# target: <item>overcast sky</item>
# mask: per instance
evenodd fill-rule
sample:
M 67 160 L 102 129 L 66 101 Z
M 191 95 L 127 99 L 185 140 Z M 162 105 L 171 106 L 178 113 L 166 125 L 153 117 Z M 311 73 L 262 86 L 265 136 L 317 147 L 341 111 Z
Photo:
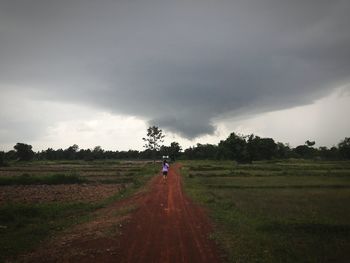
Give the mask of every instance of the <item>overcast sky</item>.
M 296 145 L 304 143 L 306 139 L 316 140 L 317 145 L 333 146 L 350 134 L 350 8 L 350 1 L 346 0 L 210 0 L 169 1 L 165 0 L 51 0 L 0 0 L 0 150 L 10 150 L 17 141 L 32 144 L 37 151 L 48 147 L 65 148 L 75 143 L 82 148 L 91 148 L 99 144 L 105 149 L 141 149 L 148 125 L 157 125 L 167 134 L 167 143 L 176 140 L 185 148 L 196 143 L 216 143 L 228 136 L 230 132 L 253 133 Z

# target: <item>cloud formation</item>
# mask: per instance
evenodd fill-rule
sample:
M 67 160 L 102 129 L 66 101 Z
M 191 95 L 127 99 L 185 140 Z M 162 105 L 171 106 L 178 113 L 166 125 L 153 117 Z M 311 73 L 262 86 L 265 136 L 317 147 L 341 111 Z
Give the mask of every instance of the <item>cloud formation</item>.
M 187 138 L 214 133 L 216 120 L 248 113 L 252 114 L 304 105 L 323 97 L 339 86 L 349 83 L 350 71 L 350 2 L 345 0 L 326 1 L 300 0 L 295 1 L 263 0 L 213 1 L 207 0 L 173 1 L 147 0 L 123 1 L 102 0 L 98 1 L 52 1 L 36 0 L 32 1 L 1 0 L 0 7 L 0 88 L 3 92 L 10 87 L 19 91 L 30 88 L 32 97 L 38 100 L 75 103 L 103 109 L 112 113 L 136 116 Z

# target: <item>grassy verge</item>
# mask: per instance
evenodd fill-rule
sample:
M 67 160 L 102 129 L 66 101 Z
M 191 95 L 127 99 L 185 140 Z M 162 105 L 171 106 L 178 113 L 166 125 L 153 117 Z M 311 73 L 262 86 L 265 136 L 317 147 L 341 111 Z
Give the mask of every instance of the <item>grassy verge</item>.
M 183 174 L 186 192 L 196 201 L 207 207 L 214 222 L 216 231 L 213 236 L 225 250 L 230 262 L 348 262 L 350 247 L 350 208 L 347 204 L 350 200 L 350 177 L 346 175 L 336 176 L 323 176 L 324 171 L 330 167 L 336 170 L 344 170 L 344 166 L 348 167 L 349 163 L 319 163 L 301 161 L 303 162 L 277 162 L 277 167 L 268 162 L 261 162 L 239 168 L 246 172 L 248 176 L 221 176 L 223 170 L 232 169 L 233 165 L 226 162 L 184 162 Z M 321 175 L 294 176 L 288 175 L 271 176 L 268 171 L 272 173 L 281 166 L 289 166 L 294 170 L 302 171 L 306 167 L 305 171 L 309 169 L 319 170 Z M 195 171 L 209 171 L 210 176 L 190 175 Z M 266 176 L 256 176 L 257 165 L 266 172 Z

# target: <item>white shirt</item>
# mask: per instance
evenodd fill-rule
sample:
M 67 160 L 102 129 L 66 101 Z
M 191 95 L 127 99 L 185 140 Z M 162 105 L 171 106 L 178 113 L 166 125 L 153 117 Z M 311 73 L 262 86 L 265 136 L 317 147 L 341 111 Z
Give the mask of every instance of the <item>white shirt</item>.
M 168 172 L 169 168 L 169 164 L 167 163 L 163 164 L 163 166 L 162 171 L 165 172 L 163 171 Z

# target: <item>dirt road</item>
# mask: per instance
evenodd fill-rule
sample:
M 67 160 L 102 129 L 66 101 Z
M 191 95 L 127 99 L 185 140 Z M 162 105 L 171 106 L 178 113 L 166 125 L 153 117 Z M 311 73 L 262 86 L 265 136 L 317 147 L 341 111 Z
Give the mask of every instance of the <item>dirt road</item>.
M 160 175 L 155 181 L 149 194 L 144 199 L 141 206 L 125 229 L 120 245 L 119 262 L 209 262 L 213 263 L 219 261 L 218 253 L 212 241 L 207 238 L 211 229 L 207 218 L 201 209 L 195 205 L 183 194 L 178 167 L 176 166 L 170 169 L 169 175 L 166 183 L 164 184 Z
M 221 261 L 219 253 L 214 242 L 208 238 L 211 231 L 211 226 L 203 210 L 184 195 L 178 165 L 173 165 L 170 170 L 168 178 L 165 184 L 160 176 L 155 177 L 150 184 L 148 192 L 137 195 L 130 199 L 106 208 L 101 218 L 79 228 L 54 242 L 47 247 L 25 258 L 26 262 L 52 261 L 57 262 L 155 262 L 167 263 L 172 262 L 187 262 L 194 263 L 199 262 L 203 263 L 208 262 L 213 263 Z M 98 228 L 114 221 L 111 216 L 121 206 L 136 205 L 137 209 L 127 218 L 127 223 L 123 222 L 118 237 L 107 236 Z

